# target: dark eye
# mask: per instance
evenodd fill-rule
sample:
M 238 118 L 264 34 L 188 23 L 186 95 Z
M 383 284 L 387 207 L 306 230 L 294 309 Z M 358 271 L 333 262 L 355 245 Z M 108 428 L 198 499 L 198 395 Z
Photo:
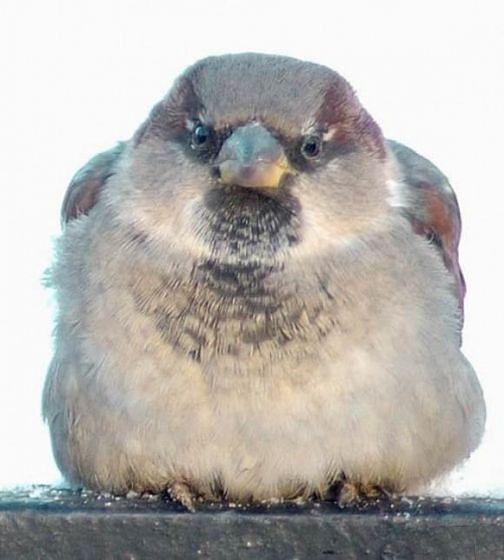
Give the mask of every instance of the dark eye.
M 308 135 L 303 141 L 301 148 L 301 152 L 303 156 L 307 159 L 313 159 L 319 156 L 321 152 L 322 148 L 322 139 L 317 135 Z
M 211 128 L 203 124 L 199 123 L 194 127 L 192 134 L 191 146 L 195 149 L 199 149 L 206 148 L 210 144 L 211 140 L 212 133 Z
M 438 247 L 442 249 L 443 247 L 442 242 L 440 237 L 434 230 L 430 229 L 426 231 L 426 238 L 429 243 Z

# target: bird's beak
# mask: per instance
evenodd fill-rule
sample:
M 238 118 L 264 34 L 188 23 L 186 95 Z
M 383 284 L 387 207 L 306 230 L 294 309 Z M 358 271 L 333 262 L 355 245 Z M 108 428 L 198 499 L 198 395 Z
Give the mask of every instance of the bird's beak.
M 214 164 L 214 170 L 219 182 L 225 185 L 233 185 L 254 188 L 278 188 L 284 176 L 292 171 L 282 146 L 272 134 L 259 123 L 250 123 L 236 129 L 224 143 Z

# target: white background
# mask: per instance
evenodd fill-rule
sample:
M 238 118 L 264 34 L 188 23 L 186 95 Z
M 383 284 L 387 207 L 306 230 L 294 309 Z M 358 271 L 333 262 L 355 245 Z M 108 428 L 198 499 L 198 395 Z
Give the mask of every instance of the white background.
M 256 51 L 286 54 L 323 63 L 339 71 L 354 85 L 362 101 L 389 137 L 402 141 L 434 161 L 449 177 L 459 196 L 464 222 L 461 261 L 468 285 L 464 350 L 477 370 L 485 390 L 488 407 L 488 429 L 483 444 L 464 469 L 455 474 L 450 486 L 439 487 L 437 491 L 504 495 L 504 441 L 503 302 L 504 270 L 502 262 L 504 126 L 504 30 L 501 1 L 481 1 L 306 1 L 136 1 L 3 1 L 0 6 L 0 235 L 2 268 L 0 272 L 0 485 L 58 481 L 58 473 L 52 461 L 48 437 L 40 416 L 40 394 L 51 351 L 51 295 L 39 285 L 43 270 L 50 263 L 52 242 L 59 231 L 59 208 L 65 189 L 74 172 L 96 152 L 113 146 L 117 140 L 128 138 L 186 65 L 206 55 L 227 52 Z

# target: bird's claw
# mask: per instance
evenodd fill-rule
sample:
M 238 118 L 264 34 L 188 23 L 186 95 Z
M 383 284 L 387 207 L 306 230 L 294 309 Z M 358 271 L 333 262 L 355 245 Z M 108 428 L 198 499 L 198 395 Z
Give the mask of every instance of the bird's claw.
M 176 482 L 167 487 L 167 492 L 171 499 L 179 503 L 186 508 L 191 512 L 195 512 L 195 497 L 194 493 L 190 489 L 189 485 L 183 482 Z

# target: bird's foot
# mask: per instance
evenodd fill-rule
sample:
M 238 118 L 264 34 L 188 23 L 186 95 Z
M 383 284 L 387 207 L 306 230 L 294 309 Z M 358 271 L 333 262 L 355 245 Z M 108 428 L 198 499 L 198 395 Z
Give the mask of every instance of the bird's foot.
M 167 489 L 168 494 L 172 500 L 178 502 L 185 507 L 191 512 L 193 512 L 196 510 L 195 505 L 196 496 L 192 491 L 189 485 L 183 482 L 173 482 Z
M 377 484 L 356 482 L 348 480 L 345 480 L 340 483 L 337 496 L 337 502 L 339 506 L 344 507 L 350 505 L 354 505 L 365 502 L 367 500 L 373 500 L 384 499 L 389 501 L 393 498 L 393 494 L 384 487 Z

